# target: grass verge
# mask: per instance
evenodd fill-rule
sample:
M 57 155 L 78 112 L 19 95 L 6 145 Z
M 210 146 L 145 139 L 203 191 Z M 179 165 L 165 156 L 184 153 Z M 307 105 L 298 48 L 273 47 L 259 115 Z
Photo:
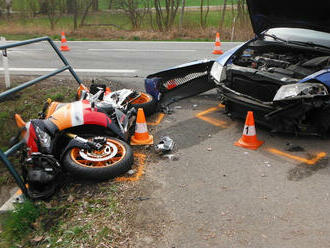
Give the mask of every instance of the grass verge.
M 68 248 L 93 247 L 123 247 L 119 243 L 126 244 L 130 229 L 127 225 L 129 214 L 124 213 L 131 208 L 121 203 L 121 186 L 113 183 L 101 183 L 99 184 L 74 184 L 63 187 L 57 195 L 53 197 L 51 201 L 45 202 L 37 202 L 33 204 L 28 201 L 21 205 L 17 205 L 16 210 L 2 217 L 0 239 L 0 247 L 6 248 L 27 247 L 54 248 L 63 247 Z
M 40 211 L 39 207 L 35 206 L 32 202 L 27 200 L 24 203 L 15 205 L 15 210 L 3 216 L 0 220 L 2 226 L 1 231 L 0 238 L 1 236 L 0 246 L 5 248 L 6 247 L 16 247 L 15 243 L 20 242 L 26 235 L 32 231 L 32 225 L 39 216 L 40 215 Z
M 8 21 L 4 20 L 0 21 L 0 32 L 8 39 L 20 40 L 33 38 L 46 35 L 50 36 L 52 39 L 59 40 L 61 31 L 66 31 L 68 40 L 197 40 L 214 41 L 215 32 L 219 31 L 218 29 L 219 21 L 221 18 L 221 11 L 209 11 L 209 13 L 205 28 L 200 27 L 200 15 L 199 11 L 188 11 L 185 13 L 183 26 L 182 30 L 178 30 L 179 16 L 177 16 L 173 29 L 167 32 L 161 32 L 157 31 L 155 16 L 151 18 L 145 18 L 141 26 L 138 30 L 133 30 L 127 16 L 120 12 L 108 13 L 110 12 L 102 12 L 91 13 L 88 17 L 86 23 L 91 24 L 96 26 L 88 26 L 82 27 L 75 31 L 73 29 L 73 25 L 72 16 L 66 16 L 62 17 L 56 26 L 56 30 L 50 30 L 47 16 L 39 16 L 32 19 L 15 17 Z M 251 38 L 253 34 L 250 23 L 248 21 L 241 24 L 237 23 L 235 30 L 234 40 L 242 41 Z M 236 10 L 231 10 L 226 12 L 224 23 L 222 30 L 221 37 L 223 41 L 230 40 L 232 31 L 233 22 L 233 18 L 236 14 Z M 118 28 L 111 26 L 98 26 L 104 24 L 115 24 Z

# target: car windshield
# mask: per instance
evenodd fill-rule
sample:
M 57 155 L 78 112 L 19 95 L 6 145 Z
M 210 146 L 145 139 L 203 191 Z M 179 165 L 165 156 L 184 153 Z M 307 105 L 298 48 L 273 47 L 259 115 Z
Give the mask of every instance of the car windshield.
M 272 41 L 277 38 L 279 40 L 293 42 L 300 42 L 319 45 L 321 46 L 325 46 L 330 48 L 330 34 L 328 33 L 316 31 L 308 29 L 292 28 L 274 28 L 266 31 L 265 34 L 264 39 L 267 40 Z

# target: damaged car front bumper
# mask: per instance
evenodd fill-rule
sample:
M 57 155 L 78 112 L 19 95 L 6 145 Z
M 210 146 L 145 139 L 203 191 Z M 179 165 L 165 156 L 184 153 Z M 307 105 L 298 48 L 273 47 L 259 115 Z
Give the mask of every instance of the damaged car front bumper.
M 214 61 L 210 60 L 201 60 L 181 65 L 156 73 L 149 75 L 145 80 L 145 87 L 146 91 L 159 101 L 158 102 L 159 109 L 164 109 L 172 103 L 182 99 L 196 95 L 209 90 L 216 87 L 216 85 L 213 80 L 210 80 L 209 75 L 211 69 Z

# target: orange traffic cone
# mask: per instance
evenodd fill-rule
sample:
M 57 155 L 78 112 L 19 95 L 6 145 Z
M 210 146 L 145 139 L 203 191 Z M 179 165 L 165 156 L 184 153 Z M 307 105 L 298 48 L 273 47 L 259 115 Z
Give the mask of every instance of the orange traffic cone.
M 220 47 L 221 47 L 220 36 L 219 32 L 216 33 L 215 48 L 214 46 L 213 54 L 217 54 L 219 55 L 223 54 L 223 52 Z
M 61 32 L 61 45 L 60 50 L 63 51 L 70 51 L 70 48 L 68 47 L 66 38 L 64 32 Z
M 144 108 L 139 108 L 138 110 L 136 123 L 135 132 L 134 136 L 131 137 L 131 141 L 130 144 L 133 145 L 146 145 L 153 144 L 153 136 L 148 133 L 146 121 L 145 116 L 143 109 Z
M 240 146 L 241 147 L 250 149 L 255 150 L 263 144 L 265 142 L 257 140 L 255 125 L 254 121 L 253 112 L 252 111 L 248 111 L 248 112 L 244 128 L 242 137 L 236 142 L 235 143 L 236 146 Z

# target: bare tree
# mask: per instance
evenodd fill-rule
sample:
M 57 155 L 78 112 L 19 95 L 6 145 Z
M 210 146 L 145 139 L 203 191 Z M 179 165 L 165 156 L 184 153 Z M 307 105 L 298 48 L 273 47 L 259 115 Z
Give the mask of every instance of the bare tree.
M 42 6 L 44 6 L 47 15 L 50 23 L 51 30 L 54 30 L 56 25 L 65 12 L 66 4 L 65 0 L 39 0 Z
M 109 0 L 109 2 L 108 9 L 112 9 L 113 8 L 113 4 L 114 0 Z
M 148 12 L 149 9 L 150 11 L 150 0 L 119 0 L 118 5 L 119 9 L 123 10 L 128 17 L 131 23 L 133 29 L 135 29 L 139 28 L 145 16 Z
M 39 10 L 39 5 L 38 1 L 34 0 L 26 0 L 26 4 L 28 5 L 24 6 L 25 7 L 27 11 L 29 16 L 33 18 L 38 14 Z
M 209 13 L 209 0 L 206 0 L 206 6 L 204 6 L 204 0 L 201 0 L 200 5 L 200 24 L 203 29 L 206 27 L 207 21 L 207 17 Z
M 183 25 L 184 10 L 185 6 L 185 0 L 182 0 L 181 7 L 180 19 L 179 24 L 179 30 L 181 30 Z
M 247 8 L 246 1 L 244 0 L 238 0 L 237 3 L 237 17 L 241 25 L 245 25 L 244 24 L 249 22 L 249 14 Z
M 93 0 L 92 3 L 93 11 L 98 11 L 99 9 L 99 0 Z
M 93 4 L 94 0 L 71 0 L 73 3 L 73 16 L 74 30 L 77 30 L 78 28 L 78 22 L 80 17 L 80 22 L 79 26 L 83 26 L 85 23 L 85 21 L 89 11 L 91 8 Z
M 7 18 L 9 21 L 10 15 L 12 4 L 12 0 L 7 0 L 5 1 L 6 5 Z
M 39 13 L 41 14 L 45 14 L 46 16 L 48 9 L 48 1 L 46 0 L 38 0 L 39 6 Z
M 66 6 L 68 15 L 69 14 L 74 14 L 75 2 L 74 0 L 66 0 Z
M 227 0 L 224 0 L 223 6 L 222 10 L 221 17 L 219 24 L 219 29 L 221 33 L 222 31 L 225 19 L 226 11 L 227 4 Z
M 158 0 L 154 0 L 155 9 L 156 13 L 156 22 L 159 30 L 162 31 L 167 31 L 171 29 L 174 23 L 175 18 L 177 14 L 178 8 L 180 4 L 180 0 L 163 0 L 165 1 Z M 163 9 L 161 6 L 161 1 L 162 2 L 166 5 Z M 164 9 L 165 11 L 162 10 Z

